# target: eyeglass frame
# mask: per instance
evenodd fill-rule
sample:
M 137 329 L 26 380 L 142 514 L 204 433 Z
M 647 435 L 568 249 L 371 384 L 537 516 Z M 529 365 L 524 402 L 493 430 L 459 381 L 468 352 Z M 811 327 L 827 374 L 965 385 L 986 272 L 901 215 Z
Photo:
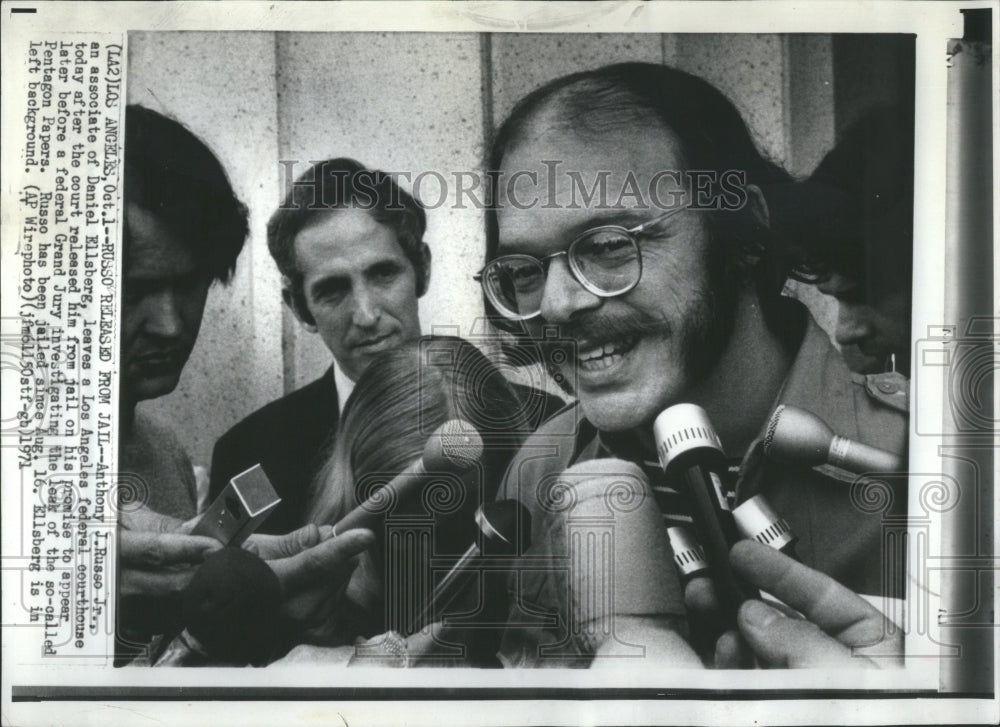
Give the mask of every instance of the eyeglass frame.
M 572 240 L 566 248 L 541 258 L 525 253 L 514 253 L 499 256 L 488 262 L 473 276 L 473 280 L 479 283 L 492 306 L 506 319 L 512 321 L 522 321 L 534 318 L 541 314 L 541 310 L 528 315 L 509 315 L 503 307 L 496 304 L 484 282 L 484 274 L 487 269 L 502 259 L 518 257 L 528 258 L 540 264 L 547 279 L 549 263 L 553 258 L 563 255 L 567 257 L 568 267 L 575 281 L 595 296 L 603 298 L 612 298 L 626 294 L 636 287 L 641 280 L 643 269 L 641 248 L 636 236 L 645 233 L 648 228 L 658 224 L 689 208 L 691 204 L 684 204 L 631 228 L 626 228 L 620 225 L 603 225 L 585 230 Z M 578 270 L 573 258 L 570 254 L 577 243 L 593 234 L 610 230 L 624 233 L 631 239 L 636 251 L 638 267 L 638 273 L 634 281 L 621 291 L 611 292 L 602 291 L 592 283 Z

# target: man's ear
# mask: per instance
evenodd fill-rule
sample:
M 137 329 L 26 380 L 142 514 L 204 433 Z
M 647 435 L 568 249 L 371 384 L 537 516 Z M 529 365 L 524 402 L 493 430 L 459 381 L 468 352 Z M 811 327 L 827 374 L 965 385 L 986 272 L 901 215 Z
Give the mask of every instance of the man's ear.
M 429 286 L 431 273 L 431 252 L 429 246 L 425 243 L 421 243 L 420 254 L 423 262 L 422 267 L 422 277 L 417 270 L 419 280 L 416 281 L 416 296 L 419 298 L 425 294 Z
M 755 220 L 765 227 L 770 227 L 770 217 L 768 205 L 760 188 L 754 184 L 750 184 L 745 187 L 748 194 L 747 204 L 750 206 L 752 215 L 754 216 Z
M 282 276 L 282 297 L 284 302 L 291 310 L 296 318 L 306 330 L 312 333 L 316 333 L 317 329 L 315 321 L 308 309 L 301 287 L 295 285 L 288 277 Z

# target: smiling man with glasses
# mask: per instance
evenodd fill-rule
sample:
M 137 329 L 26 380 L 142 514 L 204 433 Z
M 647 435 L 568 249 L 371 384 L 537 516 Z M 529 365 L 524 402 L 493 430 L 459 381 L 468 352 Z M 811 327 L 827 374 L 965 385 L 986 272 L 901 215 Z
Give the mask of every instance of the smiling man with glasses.
M 905 451 L 906 416 L 865 389 L 863 377 L 854 377 L 828 339 L 800 304 L 781 295 L 786 278 L 811 279 L 807 267 L 795 265 L 769 227 L 767 195 L 792 183 L 788 174 L 759 154 L 742 119 L 729 100 L 703 80 L 663 66 L 636 63 L 613 66 L 560 78 L 524 97 L 497 132 L 489 161 L 492 186 L 488 211 L 486 264 L 477 275 L 494 322 L 520 340 L 557 337 L 575 344 L 562 366 L 580 401 L 536 432 L 510 469 L 499 497 L 517 497 L 532 510 L 533 563 L 565 563 L 567 516 L 595 483 L 616 484 L 607 467 L 597 462 L 589 475 L 586 461 L 613 458 L 641 467 L 666 526 L 691 526 L 691 503 L 659 470 L 652 424 L 661 411 L 680 402 L 700 405 L 714 426 L 730 465 L 729 479 L 716 485 L 732 506 L 759 493 L 792 526 L 803 563 L 856 592 L 899 597 L 900 583 L 884 581 L 880 553 L 882 512 L 865 511 L 851 500 L 852 476 L 806 465 L 780 465 L 764 458 L 761 444 L 770 415 L 780 403 L 809 409 L 841 435 L 896 453 Z M 686 610 L 669 548 L 641 544 L 622 560 L 624 530 L 608 536 L 620 547 L 587 582 L 617 583 L 605 602 L 582 600 L 572 570 L 562 566 L 524 568 L 511 582 L 513 610 L 501 657 L 510 666 L 579 665 L 602 653 L 635 654 L 626 643 L 645 645 L 650 657 L 662 646 L 674 663 L 689 663 L 675 637 L 660 640 L 657 634 L 680 633 Z M 735 173 L 743 182 L 740 205 L 703 204 L 702 187 L 689 179 L 732 179 Z M 577 200 L 580 179 L 636 191 L 609 205 L 592 197 L 581 205 Z M 693 630 L 691 644 L 710 654 L 719 629 Z M 570 505 L 552 487 L 569 467 Z M 838 585 L 846 610 L 859 606 L 854 594 Z M 793 639 L 780 647 L 813 649 L 812 639 Z M 744 618 L 740 628 L 763 662 L 763 657 Z M 893 512 L 905 511 L 905 493 L 894 491 Z M 653 191 L 670 187 L 669 206 Z M 849 653 L 851 644 L 824 636 Z M 572 173 L 551 175 L 557 163 Z M 801 594 L 780 594 L 794 602 Z M 733 665 L 723 652 L 719 663 Z

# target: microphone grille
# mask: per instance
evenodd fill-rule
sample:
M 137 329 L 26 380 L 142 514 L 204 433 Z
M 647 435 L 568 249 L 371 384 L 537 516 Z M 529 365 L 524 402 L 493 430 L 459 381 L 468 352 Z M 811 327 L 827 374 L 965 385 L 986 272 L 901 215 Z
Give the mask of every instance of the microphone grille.
M 677 404 L 663 411 L 654 421 L 654 435 L 661 465 L 664 469 L 678 456 L 684 452 L 694 449 L 708 447 L 723 452 L 722 445 L 704 409 L 694 404 Z
M 479 461 L 483 452 L 483 442 L 481 436 L 474 426 L 467 422 L 459 419 L 453 419 L 444 423 L 435 433 L 432 438 L 437 438 L 440 443 L 440 454 L 450 465 L 460 471 L 467 469 Z
M 769 454 L 771 449 L 779 421 L 785 409 L 785 405 L 781 404 L 776 408 L 768 422 L 763 442 L 763 449 L 766 454 Z

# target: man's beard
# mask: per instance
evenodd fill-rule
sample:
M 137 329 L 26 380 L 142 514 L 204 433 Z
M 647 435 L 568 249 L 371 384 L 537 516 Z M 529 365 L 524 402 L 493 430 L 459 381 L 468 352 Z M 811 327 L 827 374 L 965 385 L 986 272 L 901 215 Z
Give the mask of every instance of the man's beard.
M 733 332 L 741 282 L 723 247 L 713 240 L 710 246 L 706 262 L 706 287 L 700 291 L 693 307 L 682 323 L 680 338 L 684 353 L 684 374 L 690 386 L 705 380 L 714 369 L 729 342 Z
M 740 288 L 743 282 L 721 246 L 713 242 L 710 246 L 705 263 L 704 286 L 697 291 L 683 319 L 675 324 L 643 310 L 630 307 L 610 313 L 599 311 L 559 326 L 559 337 L 566 341 L 581 342 L 607 341 L 633 336 L 637 338 L 658 337 L 665 341 L 673 337 L 682 350 L 682 375 L 686 388 L 702 382 L 711 374 L 728 344 L 733 331 Z M 566 355 L 564 359 L 572 364 L 576 361 L 575 355 Z M 576 379 L 573 376 L 561 377 L 557 380 L 568 382 Z

